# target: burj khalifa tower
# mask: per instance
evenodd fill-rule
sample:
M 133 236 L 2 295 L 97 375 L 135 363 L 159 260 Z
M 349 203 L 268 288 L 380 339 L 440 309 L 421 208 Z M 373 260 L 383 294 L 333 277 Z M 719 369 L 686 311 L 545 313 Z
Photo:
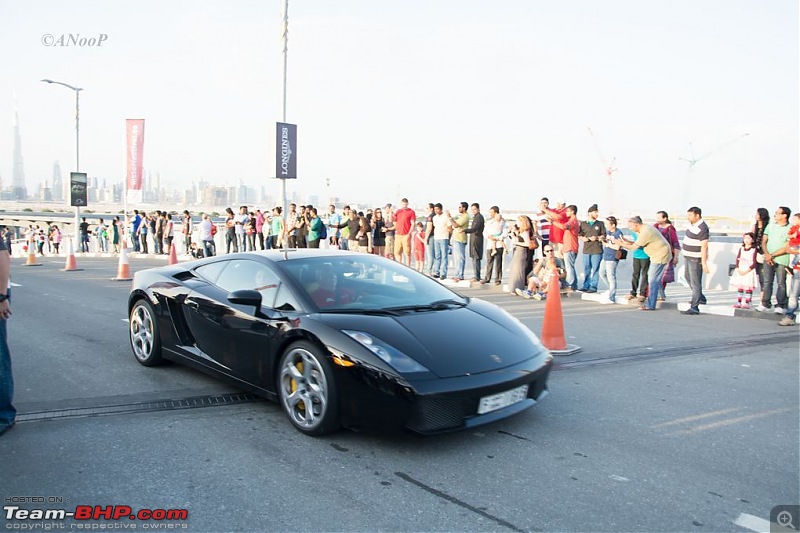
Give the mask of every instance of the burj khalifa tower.
M 13 200 L 25 200 L 27 197 L 27 191 L 25 183 L 25 178 L 23 162 L 21 137 L 16 97 L 14 98 L 14 136 L 13 159 L 12 181 L 13 195 Z

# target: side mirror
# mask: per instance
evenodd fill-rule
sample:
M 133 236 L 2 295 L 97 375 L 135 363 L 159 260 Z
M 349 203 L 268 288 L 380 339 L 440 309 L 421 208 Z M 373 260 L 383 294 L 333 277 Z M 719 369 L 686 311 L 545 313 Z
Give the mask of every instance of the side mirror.
M 266 313 L 262 311 L 262 296 L 260 292 L 251 289 L 249 290 L 240 290 L 234 291 L 228 294 L 227 298 L 229 302 L 236 305 L 251 306 L 255 308 L 254 316 L 258 318 L 276 320 L 289 320 L 273 310 L 267 310 Z
M 259 312 L 262 304 L 262 296 L 257 290 L 238 290 L 230 293 L 227 298 L 230 303 L 238 305 L 251 306 L 255 307 L 257 312 Z

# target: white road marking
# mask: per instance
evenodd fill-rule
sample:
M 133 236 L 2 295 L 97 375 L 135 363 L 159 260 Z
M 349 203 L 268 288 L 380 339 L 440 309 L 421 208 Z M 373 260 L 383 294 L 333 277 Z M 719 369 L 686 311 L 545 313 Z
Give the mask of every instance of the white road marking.
M 562 312 L 562 317 L 591 316 L 606 314 L 619 313 L 622 311 L 609 310 L 607 311 L 598 311 L 576 312 Z M 513 312 L 512 315 L 519 319 L 541 317 L 545 314 L 543 309 L 540 311 Z
M 22 285 L 12 282 L 10 282 L 10 285 L 13 287 L 21 287 Z
M 677 419 L 651 426 L 653 429 L 665 427 L 700 420 L 711 417 L 722 415 L 741 410 L 743 408 L 730 408 L 716 411 L 715 411 L 693 416 Z
M 692 428 L 673 433 L 672 435 L 688 435 L 708 430 L 714 429 L 752 420 L 768 417 L 777 414 L 793 411 L 797 408 L 782 408 L 753 414 L 729 419 L 725 419 L 720 421 L 704 425 L 697 426 Z
M 630 480 L 631 479 L 622 476 L 614 475 L 609 475 L 610 479 L 621 482 L 629 482 Z
M 745 513 L 741 513 L 733 523 L 739 526 L 760 533 L 769 533 L 771 524 L 768 520 L 752 515 Z

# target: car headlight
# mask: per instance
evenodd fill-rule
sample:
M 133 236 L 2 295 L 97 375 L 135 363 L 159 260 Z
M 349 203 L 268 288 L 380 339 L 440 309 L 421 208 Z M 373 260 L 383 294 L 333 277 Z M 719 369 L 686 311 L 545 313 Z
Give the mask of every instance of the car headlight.
M 363 346 L 368 349 L 393 368 L 399 372 L 405 373 L 428 372 L 428 369 L 392 346 L 365 332 L 348 330 L 341 330 L 346 334 Z

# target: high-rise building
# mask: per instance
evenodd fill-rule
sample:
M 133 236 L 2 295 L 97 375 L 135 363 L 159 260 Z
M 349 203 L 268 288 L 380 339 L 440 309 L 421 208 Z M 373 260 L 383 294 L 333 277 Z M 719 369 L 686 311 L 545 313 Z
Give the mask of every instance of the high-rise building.
M 24 171 L 19 120 L 17 106 L 15 97 L 14 108 L 14 137 L 13 160 L 12 180 L 13 196 L 14 200 L 23 200 L 27 198 L 27 194 Z
M 40 195 L 40 199 L 47 202 L 53 201 L 52 189 L 49 187 L 47 181 L 45 181 L 45 182 Z
M 57 202 L 62 202 L 67 197 L 65 185 L 62 175 L 59 161 L 55 161 L 53 166 L 52 185 L 52 192 L 53 200 Z

